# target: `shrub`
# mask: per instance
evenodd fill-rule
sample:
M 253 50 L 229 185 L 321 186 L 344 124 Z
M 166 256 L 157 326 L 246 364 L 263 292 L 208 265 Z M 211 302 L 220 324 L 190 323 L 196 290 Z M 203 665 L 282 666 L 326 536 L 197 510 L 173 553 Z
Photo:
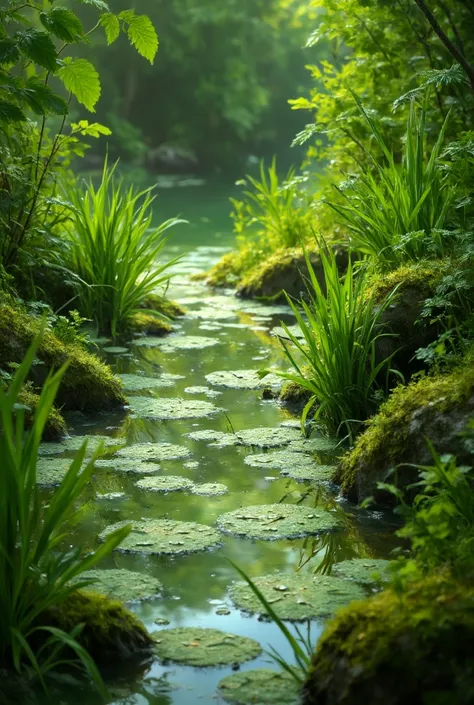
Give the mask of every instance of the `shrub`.
M 67 191 L 72 206 L 66 258 L 66 265 L 76 276 L 81 313 L 96 322 L 100 334 L 115 336 L 127 329 L 131 317 L 139 310 L 142 303 L 157 287 L 166 285 L 169 280 L 168 270 L 179 258 L 161 264 L 157 260 L 166 242 L 163 233 L 183 220 L 169 219 L 156 227 L 152 227 L 152 204 L 154 200 L 150 188 L 139 192 L 132 186 L 125 192 L 122 179 L 116 181 L 114 177 L 117 164 L 110 168 L 105 160 L 101 183 L 97 189 L 90 181 L 84 192 L 76 188 Z

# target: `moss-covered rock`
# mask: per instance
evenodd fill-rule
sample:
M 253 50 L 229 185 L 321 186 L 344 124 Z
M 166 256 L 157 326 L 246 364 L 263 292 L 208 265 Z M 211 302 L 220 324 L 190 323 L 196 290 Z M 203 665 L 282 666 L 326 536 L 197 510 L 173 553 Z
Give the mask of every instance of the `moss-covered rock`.
M 174 319 L 181 316 L 185 315 L 186 311 L 180 304 L 174 301 L 170 300 L 163 296 L 158 294 L 150 294 L 142 303 L 140 307 L 145 310 L 150 310 L 162 315 L 170 319 Z
M 66 345 L 50 332 L 46 331 L 38 348 L 37 357 L 40 363 L 34 366 L 32 372 L 32 381 L 40 387 L 50 370 L 59 368 L 67 362 L 68 366 L 61 383 L 56 400 L 58 406 L 68 410 L 95 411 L 115 408 L 126 403 L 119 380 L 113 374 L 109 367 L 79 345 Z M 20 363 L 27 349 L 40 330 L 40 321 L 15 305 L 5 302 L 0 304 L 0 367 L 7 370 L 9 363 Z
M 300 409 L 305 408 L 304 407 L 311 398 L 311 392 L 296 382 L 292 381 L 287 381 L 283 386 L 279 396 L 279 401 L 283 404 Z
M 236 286 L 240 278 L 242 269 L 242 263 L 240 255 L 237 251 L 226 253 L 206 274 L 193 275 L 193 280 L 205 280 L 209 286 L 217 287 Z
M 156 336 L 165 335 L 173 330 L 171 325 L 161 318 L 151 313 L 141 312 L 137 312 L 129 319 L 128 326 L 129 332 L 141 335 L 151 335 Z
M 377 482 L 385 481 L 390 470 L 399 463 L 424 464 L 432 460 L 425 438 L 431 439 L 440 454 L 449 453 L 457 455 L 459 462 L 469 462 L 469 456 L 463 440 L 459 435 L 474 412 L 474 359 L 471 353 L 466 359 L 464 364 L 448 374 L 425 377 L 405 387 L 401 386 L 395 389 L 376 415 L 369 422 L 368 428 L 358 439 L 354 448 L 343 457 L 336 479 L 342 486 L 343 493 L 357 502 L 375 493 Z M 391 480 L 404 487 L 416 478 L 416 470 L 402 466 Z
M 84 628 L 77 638 L 80 644 L 85 647 L 92 657 L 99 662 L 109 661 L 136 656 L 145 651 L 150 651 L 153 642 L 141 622 L 119 602 L 99 594 L 78 590 L 68 597 L 65 601 L 53 606 L 39 617 L 39 623 L 59 628 L 65 631 L 69 632 L 79 624 L 84 624 Z
M 43 440 L 48 441 L 57 441 L 67 434 L 67 426 L 63 417 L 57 408 L 53 406 L 50 411 L 43 433 Z M 39 399 L 39 395 L 28 389 L 23 389 L 20 393 L 18 400 L 19 403 L 27 407 L 25 414 L 25 426 L 27 429 L 31 427 L 36 409 Z
M 424 704 L 467 705 L 474 702 L 474 667 L 472 657 L 474 645 L 474 589 L 454 584 L 445 577 L 433 577 L 413 587 L 401 596 L 388 590 L 366 600 L 354 603 L 343 609 L 329 622 L 318 644 L 304 689 L 303 705 L 405 705 L 409 703 Z

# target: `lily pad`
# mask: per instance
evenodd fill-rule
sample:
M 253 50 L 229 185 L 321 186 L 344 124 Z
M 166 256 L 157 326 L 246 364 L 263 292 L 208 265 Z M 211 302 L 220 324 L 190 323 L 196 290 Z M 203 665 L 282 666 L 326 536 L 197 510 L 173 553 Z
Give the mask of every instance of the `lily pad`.
M 132 531 L 120 545 L 115 550 L 119 552 L 150 555 L 182 555 L 215 548 L 221 546 L 221 539 L 218 532 L 213 528 L 209 526 L 192 522 L 183 522 L 164 519 L 143 519 L 135 521 L 124 521 L 116 523 L 106 528 L 99 536 L 99 540 L 104 540 L 112 531 L 123 526 L 132 525 Z
M 102 442 L 104 448 L 119 447 L 126 443 L 126 438 L 114 438 L 109 436 L 97 435 L 85 436 L 84 435 L 65 437 L 61 442 L 48 442 L 40 444 L 38 454 L 42 456 L 55 455 L 66 452 L 76 451 L 80 449 L 85 441 L 87 441 L 87 453 L 94 453 Z
M 219 483 L 204 483 L 200 484 L 195 484 L 193 488 L 192 493 L 196 495 L 209 496 L 216 496 L 223 495 L 228 493 L 228 489 L 226 485 Z
M 186 627 L 180 627 L 172 629 L 165 629 L 153 634 L 156 644 L 155 651 L 162 660 L 176 662 L 194 666 L 207 667 L 240 663 L 254 659 L 261 654 L 262 648 L 259 643 L 252 639 L 213 629 Z
M 322 437 L 309 438 L 311 439 L 304 438 L 300 438 L 291 442 L 289 445 L 289 450 L 296 452 L 330 452 L 335 450 L 336 446 L 336 442 L 328 438 Z
M 131 445 L 121 449 L 116 454 L 117 457 L 131 459 L 139 461 L 157 462 L 167 460 L 185 459 L 190 457 L 191 453 L 186 447 L 164 442 L 159 443 L 144 443 Z
M 91 592 L 97 592 L 125 602 L 136 602 L 153 598 L 158 596 L 162 591 L 162 585 L 160 581 L 153 577 L 146 574 L 122 569 L 94 569 L 81 574 L 74 582 L 81 582 L 84 580 L 94 580 L 94 583 L 84 589 Z
M 336 470 L 335 466 L 319 465 L 311 455 L 300 453 L 285 449 L 285 450 L 246 456 L 245 463 L 253 467 L 263 468 L 280 469 L 281 474 L 285 477 L 289 477 L 298 480 L 308 480 L 325 482 L 331 480 Z
M 114 471 L 120 473 L 147 475 L 154 475 L 161 469 L 159 464 L 148 462 L 142 462 L 131 459 L 114 457 L 107 459 L 99 460 L 95 462 L 95 468 L 106 468 Z
M 316 509 L 301 505 L 281 504 L 260 505 L 245 507 L 229 512 L 218 517 L 217 522 L 218 529 L 224 533 L 247 538 L 267 540 L 286 539 L 291 539 L 314 535 L 337 528 L 341 525 L 341 521 L 336 514 L 322 509 Z
M 219 339 L 202 336 L 194 336 L 178 335 L 174 337 L 160 338 L 155 338 L 151 336 L 134 341 L 134 345 L 141 347 L 159 347 L 163 352 L 168 353 L 185 350 L 186 351 L 203 349 L 220 344 Z
M 277 573 L 256 578 L 254 583 L 267 600 L 280 619 L 296 621 L 318 618 L 325 618 L 332 614 L 338 609 L 353 600 L 364 599 L 366 595 L 363 589 L 354 582 L 335 577 L 305 572 L 296 572 L 292 573 Z M 265 609 L 246 582 L 237 582 L 229 588 L 230 597 L 239 608 L 251 614 L 266 614 Z
M 237 313 L 234 311 L 221 308 L 217 307 L 208 307 L 204 307 L 190 312 L 189 315 L 194 318 L 203 319 L 207 321 L 218 321 L 231 319 L 236 317 Z
M 124 347 L 118 346 L 108 346 L 110 347 L 105 347 L 104 346 L 103 351 L 110 354 L 114 354 L 119 355 L 124 354 L 129 352 L 129 349 Z
M 299 340 L 304 340 L 304 335 L 302 332 L 300 327 L 296 324 L 292 325 L 288 325 L 288 329 L 292 336 Z M 290 338 L 285 330 L 282 326 L 276 326 L 271 331 L 272 335 L 281 338 L 288 341 Z
M 257 370 L 236 370 L 234 371 L 217 371 L 209 374 L 205 377 L 208 382 L 216 386 L 220 386 L 235 389 L 257 389 L 266 387 L 281 388 L 282 384 L 282 379 L 273 373 L 268 374 L 261 379 Z
M 185 388 L 184 392 L 188 394 L 194 395 L 198 395 L 203 394 L 210 398 L 215 398 L 221 395 L 222 392 L 215 390 L 210 389 L 209 387 L 201 386 L 191 386 L 186 388 Z
M 239 441 L 239 444 L 247 446 L 254 446 L 263 448 L 267 448 L 283 446 L 295 441 L 301 438 L 301 432 L 299 429 L 283 427 L 274 427 L 268 428 L 264 427 L 237 431 L 236 435 Z
M 218 693 L 225 701 L 234 705 L 298 705 L 300 701 L 300 687 L 293 677 L 289 673 L 272 671 L 268 669 L 258 669 L 256 670 L 248 670 L 230 675 L 221 680 L 218 685 Z
M 59 486 L 67 473 L 72 462 L 72 459 L 56 458 L 38 458 L 36 467 L 37 477 L 37 485 L 45 487 L 50 487 Z
M 174 386 L 177 379 L 182 379 L 183 376 L 164 373 L 158 377 L 146 377 L 141 375 L 129 374 L 123 374 L 118 376 L 122 383 L 123 387 L 126 392 L 130 392 L 163 388 L 168 388 Z
M 359 584 L 368 586 L 373 585 L 379 582 L 386 583 L 390 581 L 390 575 L 387 569 L 391 561 L 380 559 L 360 558 L 362 559 L 351 559 L 336 563 L 333 567 L 333 573 L 334 575 L 347 580 L 351 580 Z
M 223 447 L 237 445 L 239 444 L 239 439 L 236 435 L 215 430 L 200 430 L 188 434 L 188 437 L 196 441 L 200 441 L 209 442 L 209 445 Z
M 182 491 L 191 489 L 195 485 L 192 481 L 186 478 L 178 476 L 149 476 L 138 481 L 135 485 L 140 489 L 155 492 L 167 493 L 177 491 Z
M 187 400 L 178 398 L 159 398 L 133 397 L 129 400 L 131 410 L 139 417 L 154 420 L 174 420 L 198 418 L 203 418 L 220 412 L 221 410 L 213 404 L 207 401 L 196 400 L 192 399 Z

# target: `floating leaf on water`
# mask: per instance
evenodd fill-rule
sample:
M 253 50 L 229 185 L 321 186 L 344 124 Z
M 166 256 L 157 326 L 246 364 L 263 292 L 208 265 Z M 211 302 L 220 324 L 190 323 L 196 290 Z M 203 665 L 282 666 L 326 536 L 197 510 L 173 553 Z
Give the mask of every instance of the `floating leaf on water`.
M 272 606 L 279 618 L 295 621 L 326 617 L 332 614 L 338 609 L 353 600 L 363 599 L 366 595 L 363 589 L 355 583 L 336 577 L 303 572 L 269 574 L 253 580 L 255 584 Z M 253 614 L 265 614 L 265 609 L 246 582 L 240 582 L 230 586 L 229 593 L 232 600 L 240 609 Z M 275 591 L 280 592 L 279 598 L 275 599 Z M 285 590 L 280 590 L 283 582 Z
M 222 543 L 219 533 L 212 527 L 192 522 L 183 522 L 164 519 L 143 519 L 136 521 L 122 521 L 107 527 L 99 536 L 99 540 L 104 540 L 112 531 L 123 526 L 132 525 L 132 531 L 118 547 L 116 551 L 124 553 L 132 553 L 158 555 L 181 555 L 219 547 Z M 175 541 L 178 535 L 184 536 L 183 545 L 175 546 L 171 545 L 169 541 Z
M 164 629 L 151 636 L 156 636 L 155 651 L 162 660 L 183 663 L 194 666 L 207 667 L 240 663 L 254 659 L 261 654 L 262 649 L 259 643 L 252 639 L 227 633 L 214 629 L 185 627 L 170 629 Z
M 257 389 L 267 387 L 271 387 L 277 389 L 281 388 L 282 384 L 282 379 L 276 375 L 271 373 L 261 379 L 258 370 L 235 370 L 233 371 L 217 371 L 206 375 L 206 380 L 212 385 L 236 389 Z
M 112 457 L 108 459 L 99 460 L 95 462 L 95 468 L 105 468 L 120 473 L 147 475 L 153 475 L 160 471 L 160 465 L 156 463 L 142 462 L 136 460 L 125 458 Z
M 153 398 L 136 396 L 130 399 L 130 407 L 134 414 L 139 417 L 154 420 L 174 420 L 198 418 L 204 418 L 220 412 L 221 410 L 210 402 L 191 399 L 169 398 Z
M 139 489 L 147 491 L 166 493 L 177 491 L 183 491 L 192 489 L 194 485 L 192 481 L 186 478 L 177 476 L 148 476 L 136 482 L 136 485 Z
M 288 447 L 289 450 L 297 452 L 330 452 L 335 450 L 337 442 L 333 440 L 320 436 L 322 437 L 306 438 L 300 438 L 291 442 Z
M 218 496 L 223 495 L 228 493 L 228 489 L 226 485 L 219 483 L 203 483 L 199 484 L 195 484 L 191 492 L 196 495 L 209 496 Z
M 200 336 L 174 335 L 176 336 L 168 336 L 165 338 L 149 336 L 134 341 L 134 345 L 141 347 L 155 347 L 160 348 L 163 353 L 170 353 L 184 351 L 204 349 L 210 347 L 220 344 L 221 341 L 215 338 Z
M 390 575 L 388 568 L 390 561 L 381 559 L 360 558 L 362 559 L 350 559 L 334 564 L 333 569 L 333 574 L 347 580 L 352 580 L 359 584 L 368 586 L 376 584 L 378 582 L 386 583 L 390 581 Z
M 36 469 L 37 475 L 37 485 L 45 487 L 50 487 L 59 486 L 67 473 L 72 462 L 72 459 L 62 458 L 47 458 L 38 458 Z
M 337 514 L 319 508 L 309 515 L 306 506 L 286 504 L 280 504 L 251 506 L 229 512 L 218 517 L 217 522 L 217 528 L 224 533 L 242 537 L 267 540 L 299 538 L 332 530 L 341 526 L 341 520 Z
M 94 569 L 81 574 L 72 582 L 80 582 L 94 579 L 94 583 L 84 589 L 88 591 L 100 593 L 125 602 L 136 602 L 151 599 L 160 595 L 162 591 L 162 585 L 160 581 L 149 575 L 142 573 L 121 569 Z
M 125 391 L 128 392 L 157 389 L 162 388 L 168 388 L 174 386 L 177 380 L 183 378 L 183 376 L 164 373 L 159 376 L 152 378 L 134 374 L 126 374 L 118 375 Z
M 49 442 L 41 443 L 39 447 L 38 454 L 42 456 L 57 455 L 66 452 L 78 451 L 87 440 L 87 452 L 91 454 L 96 451 L 100 444 L 109 450 L 113 447 L 118 447 L 123 446 L 126 442 L 126 438 L 115 438 L 110 436 L 98 435 L 91 435 L 89 436 L 82 435 L 70 436 L 65 438 L 59 442 Z
M 104 347 L 103 350 L 105 352 L 111 354 L 121 355 L 129 352 L 129 349 L 124 347 L 118 346 L 111 346 L 107 347 Z
M 294 678 L 287 672 L 277 672 L 266 669 L 250 670 L 228 675 L 218 683 L 218 695 L 232 705 L 298 705 L 300 701 L 300 687 Z
M 125 458 L 140 461 L 156 462 L 189 458 L 192 452 L 186 447 L 164 442 L 160 443 L 145 443 L 135 444 L 122 448 L 116 453 L 116 457 L 121 458 Z

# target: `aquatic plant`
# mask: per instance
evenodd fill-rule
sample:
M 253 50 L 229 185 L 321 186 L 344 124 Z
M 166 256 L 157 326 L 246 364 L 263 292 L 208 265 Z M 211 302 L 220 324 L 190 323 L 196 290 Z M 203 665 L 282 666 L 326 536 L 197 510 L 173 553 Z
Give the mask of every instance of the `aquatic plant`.
M 303 299 L 297 302 L 288 297 L 288 301 L 295 315 L 302 337 L 297 337 L 286 324 L 282 324 L 289 340 L 303 359 L 303 365 L 286 340 L 281 341 L 287 357 L 295 371 L 291 373 L 278 373 L 283 377 L 310 391 L 311 396 L 302 413 L 302 426 L 304 427 L 310 411 L 314 411 L 313 423 L 322 423 L 331 434 L 339 434 L 343 428 L 351 440 L 362 424 L 373 413 L 385 394 L 380 380 L 389 373 L 390 357 L 378 361 L 376 349 L 377 341 L 389 334 L 381 332 L 380 317 L 390 302 L 395 291 L 376 307 L 373 294 L 367 292 L 365 273 L 360 271 L 356 277 L 353 266 L 349 260 L 346 272 L 341 279 L 333 250 L 321 248 L 321 257 L 325 282 L 321 284 L 306 253 L 306 262 L 309 278 L 307 283 L 308 301 Z
M 343 198 L 343 203 L 329 203 L 349 228 L 352 245 L 357 251 L 374 259 L 378 264 L 387 269 L 393 268 L 406 261 L 420 261 L 428 256 L 441 257 L 446 254 L 449 239 L 454 237 L 447 229 L 449 213 L 459 190 L 440 161 L 449 115 L 445 119 L 428 159 L 426 153 L 427 130 L 425 122 L 426 114 L 424 107 L 418 114 L 413 102 L 410 109 L 401 164 L 397 163 L 396 159 L 386 142 L 376 121 L 355 96 L 359 108 L 383 156 L 383 164 L 379 163 L 375 155 L 368 154 L 373 170 L 368 169 L 346 183 L 345 188 L 338 187 L 338 192 Z
M 0 606 L 2 617 L 0 624 L 0 664 L 20 672 L 31 670 L 46 688 L 45 676 L 59 664 L 73 663 L 63 650 L 75 652 L 83 667 L 104 692 L 104 687 L 95 664 L 78 640 L 83 626 L 77 622 L 69 633 L 49 624 L 44 614 L 52 607 L 65 601 L 82 584 L 71 585 L 71 580 L 93 567 L 113 550 L 129 534 L 129 527 L 124 527 L 110 535 L 105 543 L 93 553 L 83 556 L 80 548 L 61 550 L 60 546 L 65 536 L 65 527 L 71 520 L 76 500 L 90 481 L 97 453 L 85 463 L 86 443 L 80 448 L 56 491 L 45 505 L 37 484 L 37 456 L 42 433 L 66 367 L 47 377 L 37 402 L 31 429 L 25 432 L 25 406 L 20 403 L 21 391 L 35 357 L 39 344 L 38 338 L 28 350 L 6 390 L 0 387 L 0 456 L 2 460 L 0 479 Z
M 178 261 L 179 257 L 162 263 L 158 261 L 166 241 L 163 236 L 166 231 L 184 221 L 173 218 L 165 221 L 157 227 L 152 227 L 152 206 L 154 199 L 149 188 L 139 192 L 132 186 L 126 191 L 123 187 L 123 179 L 115 179 L 117 163 L 110 167 L 105 159 L 100 186 L 96 188 L 90 180 L 84 192 L 76 186 L 67 190 L 67 195 L 71 203 L 71 220 L 67 236 L 66 266 L 74 274 L 81 313 L 95 321 L 101 334 L 115 336 L 126 331 L 134 314 L 140 312 L 141 306 L 158 287 L 166 287 L 170 277 L 169 268 Z M 160 313 L 150 309 L 149 313 L 161 317 Z

